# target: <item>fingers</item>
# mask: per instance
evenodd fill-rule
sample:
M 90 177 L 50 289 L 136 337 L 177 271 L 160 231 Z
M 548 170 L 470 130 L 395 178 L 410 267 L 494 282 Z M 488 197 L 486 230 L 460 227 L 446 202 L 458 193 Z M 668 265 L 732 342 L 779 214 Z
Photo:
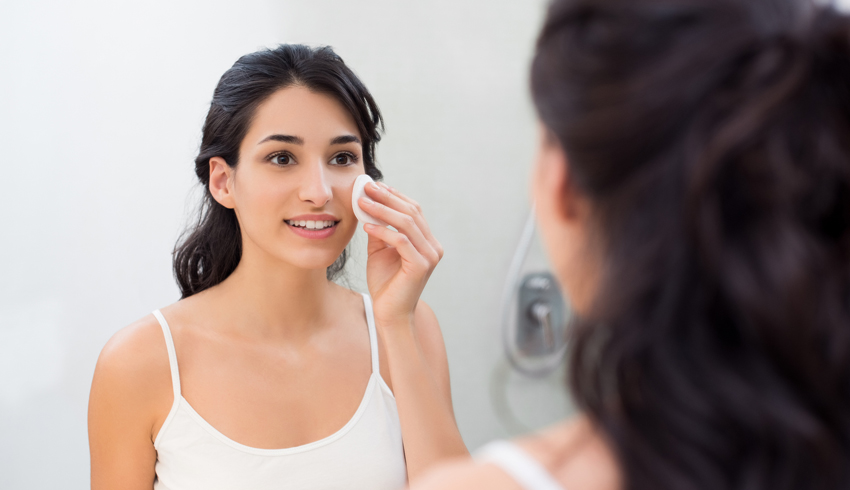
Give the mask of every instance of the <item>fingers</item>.
M 395 210 L 383 204 L 373 201 L 369 199 L 361 198 L 359 202 L 362 208 L 369 214 L 385 222 L 394 227 L 409 240 L 419 253 L 435 263 L 439 260 L 437 252 L 433 248 L 428 240 L 426 239 L 417 225 L 415 219 L 411 216 Z
M 428 223 L 424 216 L 420 204 L 411 198 L 405 195 L 396 189 L 383 183 L 378 183 L 393 195 L 409 204 L 415 212 L 414 217 L 423 234 L 438 254 L 439 258 L 443 258 L 443 249 L 441 245 L 432 234 Z
M 366 193 L 377 202 L 383 204 L 389 208 L 411 217 L 419 231 L 435 253 L 438 261 L 443 255 L 443 248 L 433 235 L 422 211 L 421 207 L 417 202 L 401 193 L 401 192 L 382 183 L 374 185 L 366 185 Z M 402 231 L 399 227 L 394 224 L 392 225 Z
M 398 231 L 395 231 L 383 226 L 377 226 L 368 223 L 364 225 L 364 230 L 371 238 L 375 238 L 395 248 L 404 262 L 418 274 L 428 274 L 432 268 L 431 263 L 423 256 L 406 235 Z
M 376 183 L 376 188 L 370 189 L 368 185 L 366 189 L 367 194 L 375 200 L 384 204 L 391 208 L 403 213 L 411 216 L 417 219 L 417 224 L 425 235 L 431 234 L 427 223 L 424 218 L 421 207 L 417 202 L 406 196 L 397 190 L 382 183 Z

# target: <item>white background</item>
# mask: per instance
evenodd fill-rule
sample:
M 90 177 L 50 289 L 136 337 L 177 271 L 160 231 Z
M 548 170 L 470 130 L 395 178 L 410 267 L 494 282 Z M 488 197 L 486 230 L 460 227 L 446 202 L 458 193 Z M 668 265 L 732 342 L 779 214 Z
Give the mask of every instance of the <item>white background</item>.
M 117 329 L 179 297 L 171 274 L 170 252 L 198 197 L 192 170 L 203 120 L 217 79 L 242 54 L 284 42 L 333 45 L 370 88 L 386 117 L 387 131 L 377 155 L 388 182 L 420 201 L 447 253 L 424 294 L 442 323 L 447 345 L 458 424 L 468 445 L 474 449 L 486 441 L 557 420 L 571 412 L 558 375 L 534 382 L 509 373 L 501 354 L 499 304 L 505 274 L 528 208 L 527 180 L 534 147 L 535 122 L 525 83 L 534 37 L 542 19 L 544 0 L 434 0 L 415 2 L 392 0 L 206 0 L 116 2 L 111 0 L 7 0 L 0 4 L 0 154 L 3 180 L 0 193 L 0 488 L 85 490 L 89 486 L 86 412 L 89 384 L 99 349 Z M 362 288 L 363 236 L 356 240 L 349 275 L 354 288 Z M 539 250 L 530 262 L 542 265 Z

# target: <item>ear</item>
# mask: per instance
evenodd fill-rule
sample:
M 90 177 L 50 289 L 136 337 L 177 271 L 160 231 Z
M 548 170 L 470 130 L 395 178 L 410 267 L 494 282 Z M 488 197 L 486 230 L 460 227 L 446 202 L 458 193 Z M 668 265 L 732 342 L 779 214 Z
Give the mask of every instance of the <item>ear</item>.
M 541 135 L 540 154 L 538 166 L 538 187 L 545 195 L 540 197 L 551 200 L 554 209 L 559 218 L 569 222 L 578 218 L 581 213 L 583 201 L 576 189 L 570 170 L 569 160 L 558 139 L 546 129 Z
M 218 203 L 227 208 L 232 209 L 235 207 L 235 200 L 233 194 L 233 188 L 232 184 L 233 170 L 222 157 L 211 157 L 209 163 L 210 170 L 209 181 L 209 189 L 213 197 Z

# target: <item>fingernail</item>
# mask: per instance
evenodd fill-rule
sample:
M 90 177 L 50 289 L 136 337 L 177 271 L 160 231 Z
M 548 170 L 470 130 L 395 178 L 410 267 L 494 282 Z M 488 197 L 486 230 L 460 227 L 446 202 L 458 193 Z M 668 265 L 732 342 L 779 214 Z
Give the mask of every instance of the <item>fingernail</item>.
M 373 183 L 369 183 L 369 187 L 370 186 L 372 190 L 379 190 L 381 189 L 379 185 L 377 183 L 371 182 Z
M 373 205 L 376 203 L 370 198 L 365 196 L 361 198 L 367 205 Z

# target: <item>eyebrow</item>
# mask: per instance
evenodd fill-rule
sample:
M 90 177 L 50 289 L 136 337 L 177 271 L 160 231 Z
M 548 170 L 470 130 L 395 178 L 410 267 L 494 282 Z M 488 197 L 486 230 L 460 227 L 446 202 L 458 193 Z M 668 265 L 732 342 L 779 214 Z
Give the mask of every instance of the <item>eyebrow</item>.
M 279 134 L 274 134 L 266 137 L 259 142 L 258 145 L 270 141 L 274 141 L 294 144 L 299 145 L 304 145 L 304 140 L 298 136 Z M 353 135 L 342 135 L 344 136 L 339 136 L 331 140 L 330 145 L 340 145 L 352 143 L 362 144 L 360 139 Z
M 353 135 L 347 135 L 343 136 L 339 136 L 330 141 L 330 145 L 340 145 L 349 143 L 353 143 L 362 144 L 360 139 Z
M 296 136 L 280 134 L 272 134 L 261 140 L 257 145 L 264 143 L 268 141 L 275 141 L 294 144 L 299 145 L 304 145 L 304 140 L 301 138 Z

